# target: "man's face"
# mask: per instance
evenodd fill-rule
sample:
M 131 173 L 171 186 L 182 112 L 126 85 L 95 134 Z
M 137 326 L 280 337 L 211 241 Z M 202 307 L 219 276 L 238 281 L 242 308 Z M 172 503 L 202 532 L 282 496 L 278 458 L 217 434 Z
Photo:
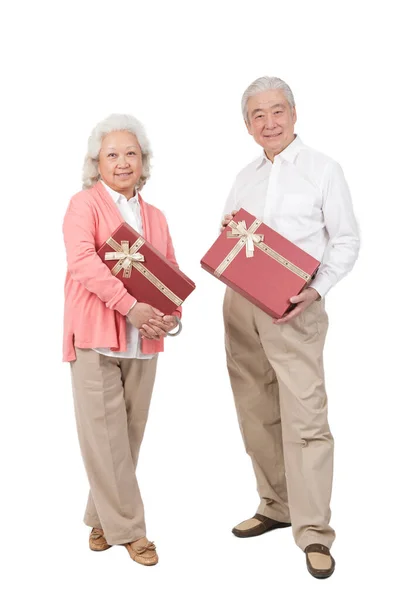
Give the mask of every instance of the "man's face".
M 295 108 L 291 107 L 282 90 L 268 90 L 257 94 L 249 98 L 247 105 L 247 120 L 246 125 L 248 130 L 258 145 L 262 146 L 268 158 L 272 159 L 289 145 L 294 140 L 294 128 L 297 118 Z

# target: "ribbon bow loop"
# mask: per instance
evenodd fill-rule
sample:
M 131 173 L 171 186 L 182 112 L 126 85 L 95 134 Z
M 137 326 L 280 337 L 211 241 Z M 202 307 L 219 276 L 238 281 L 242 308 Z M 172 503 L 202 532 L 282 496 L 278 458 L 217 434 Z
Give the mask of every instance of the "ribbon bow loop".
M 227 224 L 232 230 L 227 232 L 227 238 L 239 238 L 237 242 L 214 271 L 214 275 L 219 279 L 232 262 L 240 253 L 244 245 L 246 246 L 246 258 L 250 258 L 254 256 L 255 246 L 260 251 L 279 263 L 284 267 L 291 271 L 301 278 L 306 282 L 310 281 L 311 275 L 293 263 L 284 256 L 280 254 L 271 247 L 264 243 L 264 234 L 260 234 L 256 233 L 257 229 L 262 225 L 261 219 L 255 219 L 251 224 L 248 229 L 244 220 L 236 222 L 232 220 Z
M 252 226 L 248 229 L 244 220 L 236 223 L 232 220 L 229 224 L 232 230 L 227 233 L 227 238 L 241 238 L 246 245 L 246 257 L 251 259 L 254 255 L 254 244 L 258 244 L 264 239 L 264 235 L 255 233 L 251 230 Z
M 125 278 L 131 277 L 132 265 L 133 262 L 144 262 L 145 260 L 144 255 L 136 251 L 137 242 L 130 247 L 128 241 L 121 241 L 121 244 L 115 244 L 116 252 L 107 252 L 105 255 L 105 260 L 117 260 L 118 262 L 115 266 L 112 271 L 114 275 L 123 269 Z

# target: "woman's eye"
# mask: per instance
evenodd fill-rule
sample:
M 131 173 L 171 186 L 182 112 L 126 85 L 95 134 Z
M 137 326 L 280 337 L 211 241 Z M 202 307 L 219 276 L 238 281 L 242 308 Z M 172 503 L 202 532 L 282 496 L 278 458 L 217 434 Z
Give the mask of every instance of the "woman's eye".
M 110 153 L 109 152 L 108 157 L 114 158 L 116 155 L 115 153 Z
M 133 151 L 131 151 L 127 154 L 130 155 L 135 155 L 137 154 Z

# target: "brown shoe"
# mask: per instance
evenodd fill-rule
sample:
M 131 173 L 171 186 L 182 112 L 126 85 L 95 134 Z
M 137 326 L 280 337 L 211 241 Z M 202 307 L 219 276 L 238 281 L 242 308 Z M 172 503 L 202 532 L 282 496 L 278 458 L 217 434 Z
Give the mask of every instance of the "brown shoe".
M 329 548 L 321 544 L 314 543 L 309 545 L 305 548 L 307 569 L 314 578 L 324 579 L 330 577 L 333 573 L 335 569 L 335 562 L 332 556 L 331 556 Z
M 232 529 L 232 533 L 236 536 L 242 538 L 257 536 L 269 531 L 280 528 L 290 527 L 292 523 L 285 523 L 277 521 L 260 514 L 255 514 L 255 516 L 242 522 Z
M 104 536 L 103 530 L 99 528 L 93 528 L 90 534 L 89 541 L 89 546 L 91 550 L 96 551 L 103 551 L 111 547 L 107 542 Z
M 143 565 L 148 566 L 152 566 L 158 564 L 158 556 L 156 552 L 156 547 L 153 542 L 149 542 L 146 537 L 144 537 L 130 543 L 124 544 L 128 551 L 131 558 L 136 562 Z

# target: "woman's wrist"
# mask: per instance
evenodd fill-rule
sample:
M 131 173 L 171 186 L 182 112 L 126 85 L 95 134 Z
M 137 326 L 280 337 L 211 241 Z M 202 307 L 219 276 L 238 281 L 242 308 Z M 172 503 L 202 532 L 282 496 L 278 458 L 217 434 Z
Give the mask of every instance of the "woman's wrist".
M 176 319 L 177 323 L 176 327 L 178 327 L 178 330 L 175 332 L 167 332 L 167 336 L 169 336 L 173 337 L 179 335 L 182 329 L 182 324 L 180 318 L 176 315 L 174 315 L 175 319 Z

